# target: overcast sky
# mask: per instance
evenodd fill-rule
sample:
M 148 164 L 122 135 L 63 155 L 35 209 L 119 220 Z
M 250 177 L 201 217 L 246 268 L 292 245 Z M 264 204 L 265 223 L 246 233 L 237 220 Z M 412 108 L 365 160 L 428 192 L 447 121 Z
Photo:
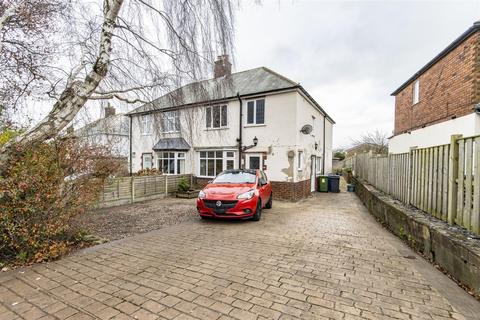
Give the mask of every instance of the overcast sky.
M 273 1 L 262 1 L 262 6 L 244 3 L 237 15 L 236 56 L 236 71 L 266 66 L 302 84 L 336 122 L 334 129 L 334 146 L 348 146 L 351 138 L 363 132 L 379 129 L 391 133 L 393 129 L 394 98 L 389 95 L 406 80 L 480 18 L 480 1 L 463 2 L 459 1 L 442 2 L 438 1 L 421 2 L 379 1 L 330 2 L 318 1 Z

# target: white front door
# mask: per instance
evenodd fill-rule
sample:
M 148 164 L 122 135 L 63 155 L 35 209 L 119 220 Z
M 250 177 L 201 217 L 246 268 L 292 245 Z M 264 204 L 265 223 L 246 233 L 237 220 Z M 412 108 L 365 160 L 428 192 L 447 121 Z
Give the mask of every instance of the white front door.
M 315 191 L 316 183 L 316 158 L 315 156 L 311 156 L 311 192 L 313 192 Z
M 255 154 L 251 153 L 253 154 L 246 154 L 246 161 L 245 168 L 248 169 L 262 169 L 262 155 L 260 154 Z

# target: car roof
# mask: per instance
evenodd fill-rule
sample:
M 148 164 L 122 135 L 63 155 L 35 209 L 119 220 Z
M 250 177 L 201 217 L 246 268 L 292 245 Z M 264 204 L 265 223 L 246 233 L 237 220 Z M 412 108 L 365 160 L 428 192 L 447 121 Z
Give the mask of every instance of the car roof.
M 255 176 L 257 172 L 261 170 L 255 169 L 229 169 L 222 172 L 225 173 L 237 173 L 244 172 L 246 173 L 255 174 Z

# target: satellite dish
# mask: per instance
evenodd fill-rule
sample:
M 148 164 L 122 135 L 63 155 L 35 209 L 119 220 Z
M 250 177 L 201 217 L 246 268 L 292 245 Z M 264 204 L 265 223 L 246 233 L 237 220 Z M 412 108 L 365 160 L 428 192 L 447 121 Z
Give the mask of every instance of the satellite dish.
M 313 130 L 313 129 L 312 125 L 308 124 L 307 124 L 303 126 L 300 131 L 301 132 L 306 135 L 311 133 Z

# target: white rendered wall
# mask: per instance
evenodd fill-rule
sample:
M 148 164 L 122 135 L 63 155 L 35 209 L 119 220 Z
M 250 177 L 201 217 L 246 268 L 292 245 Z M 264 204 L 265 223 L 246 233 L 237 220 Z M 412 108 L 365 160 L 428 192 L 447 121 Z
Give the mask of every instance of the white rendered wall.
M 480 134 L 480 115 L 473 113 L 468 115 L 436 124 L 407 133 L 395 136 L 389 139 L 389 153 L 402 153 L 409 152 L 411 147 L 416 147 L 420 148 L 451 143 L 449 142 L 452 134 L 462 134 L 464 137 L 476 135 Z
M 261 153 L 267 156 L 265 163 L 267 167 L 266 172 L 270 180 L 294 182 L 310 179 L 310 155 L 322 156 L 323 138 L 323 115 L 296 91 L 292 91 L 243 100 L 243 130 L 242 135 L 243 145 L 249 145 L 253 143 L 253 138 L 257 137 L 259 145 L 246 151 L 247 154 Z M 140 116 L 133 116 L 132 129 L 133 173 L 141 169 L 141 153 L 154 153 L 154 166 L 157 167 L 157 156 L 151 149 L 160 138 L 183 137 L 192 147 L 186 155 L 186 172 L 198 175 L 198 150 L 211 148 L 235 151 L 235 166 L 239 168 L 237 140 L 239 133 L 239 100 L 232 100 L 223 104 L 228 104 L 228 127 L 218 129 L 206 129 L 205 107 L 197 107 L 180 110 L 181 133 L 162 133 L 160 128 L 159 113 L 155 115 L 153 134 L 141 135 L 140 130 Z M 265 97 L 265 124 L 259 125 L 246 125 L 247 101 Z M 325 165 L 326 171 L 331 169 L 332 128 L 327 119 L 326 133 L 327 137 L 326 146 L 327 161 Z M 304 162 L 300 175 L 297 169 L 297 153 L 299 149 L 304 151 Z M 304 135 L 299 131 L 304 124 L 313 124 L 314 130 L 311 135 Z M 288 157 L 289 151 L 293 151 L 295 155 L 293 159 Z M 315 151 L 315 140 L 319 147 Z M 316 118 L 312 123 L 312 114 Z

